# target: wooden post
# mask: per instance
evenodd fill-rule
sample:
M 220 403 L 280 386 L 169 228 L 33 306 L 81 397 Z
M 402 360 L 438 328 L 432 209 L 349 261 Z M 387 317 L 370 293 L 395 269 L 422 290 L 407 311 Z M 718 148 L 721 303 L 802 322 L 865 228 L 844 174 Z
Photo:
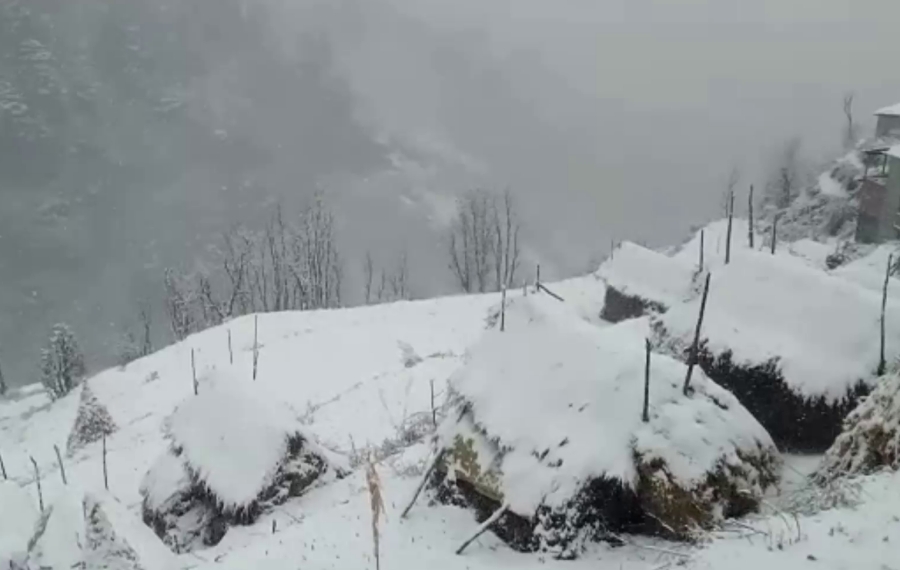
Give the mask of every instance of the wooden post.
M 755 248 L 754 240 L 755 238 L 754 223 L 753 201 L 754 193 L 754 187 L 752 184 L 750 187 L 748 203 L 748 220 L 749 225 L 748 230 L 748 236 L 750 250 Z
M 645 365 L 645 378 L 644 395 L 642 420 L 645 424 L 649 422 L 649 397 L 650 375 L 651 353 L 651 344 L 649 339 L 645 339 L 646 356 Z
M 4 480 L 8 480 L 8 478 L 4 463 L 2 457 L 2 455 L 0 455 L 0 472 L 2 472 L 2 477 L 3 475 Z
M 257 378 L 259 350 L 258 343 L 258 315 L 254 315 L 254 333 L 253 356 L 253 371 L 252 376 L 254 382 Z
M 43 513 L 44 511 L 44 505 L 40 480 L 40 474 L 38 466 L 36 462 L 33 457 L 30 457 L 30 461 L 32 462 L 34 468 L 35 476 L 35 481 L 36 481 L 39 500 L 40 511 Z
M 405 519 L 419 496 L 426 485 L 433 471 L 443 458 L 446 452 L 446 449 L 440 449 L 428 465 L 418 486 L 413 496 L 401 515 L 401 519 Z
M 773 218 L 773 222 L 771 236 L 771 255 L 775 255 L 776 251 L 777 231 L 777 222 L 778 218 L 777 216 Z
M 54 449 L 57 457 L 60 469 L 61 477 L 63 482 L 67 487 L 67 480 L 64 466 L 63 462 L 58 446 L 54 444 Z
M 233 360 L 232 339 L 232 334 L 230 329 L 228 329 L 228 344 L 229 356 L 230 364 L 233 365 Z
M 198 382 L 196 373 L 195 356 L 195 351 L 192 347 L 191 352 L 192 379 L 194 395 L 198 395 Z
M 434 381 L 432 378 L 430 381 L 430 393 L 431 409 L 433 425 L 435 429 L 437 428 L 436 415 L 435 400 L 434 385 Z
M 541 268 L 539 262 L 536 267 L 536 290 L 539 290 L 541 285 Z
M 886 343 L 886 307 L 888 292 L 889 279 L 892 271 L 893 259 L 892 253 L 889 257 L 885 275 L 881 310 L 880 331 L 880 358 L 877 371 L 878 376 L 884 375 L 886 371 L 886 359 L 885 355 Z
M 510 507 L 510 503 L 506 502 L 498 509 L 486 520 L 482 523 L 474 535 L 465 541 L 455 552 L 457 555 L 461 555 L 466 548 L 479 537 L 490 528 L 490 526 L 499 520 L 506 512 Z
M 502 289 L 501 314 L 501 322 L 500 331 L 505 333 L 505 310 L 506 306 L 507 290 L 505 284 Z
M 728 219 L 726 243 L 726 256 L 725 263 L 726 265 L 730 264 L 731 252 L 731 245 L 733 224 L 734 206 L 734 192 L 732 191 L 729 196 L 728 209 Z
M 696 327 L 694 339 L 690 351 L 687 372 L 683 388 L 683 392 L 685 396 L 689 395 L 690 389 L 690 383 L 692 376 L 694 367 L 697 363 L 698 357 L 698 348 L 703 320 L 709 291 L 711 274 L 707 274 L 704 287 L 699 316 Z
M 705 230 L 701 230 L 700 237 L 699 265 L 699 271 L 702 272 L 704 268 L 705 243 Z
M 103 471 L 104 485 L 106 490 L 109 491 L 108 482 L 107 457 L 107 452 L 106 435 L 104 432 L 102 440 L 102 455 Z

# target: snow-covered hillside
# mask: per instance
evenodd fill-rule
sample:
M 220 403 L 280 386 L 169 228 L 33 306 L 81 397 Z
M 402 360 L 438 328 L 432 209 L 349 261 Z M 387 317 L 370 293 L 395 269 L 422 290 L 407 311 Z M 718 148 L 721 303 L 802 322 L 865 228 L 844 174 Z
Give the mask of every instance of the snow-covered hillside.
M 120 369 L 110 369 L 87 381 L 98 403 L 106 408 L 117 428 L 106 440 L 109 492 L 104 491 L 103 443 L 95 440 L 65 456 L 66 444 L 81 402 L 80 390 L 52 404 L 42 393 L 33 392 L 0 402 L 0 452 L 10 481 L 0 486 L 0 512 L 20 511 L 21 528 L 0 516 L 0 560 L 21 559 L 39 509 L 32 456 L 39 470 L 44 506 L 55 505 L 39 546 L 49 561 L 55 548 L 66 557 L 76 537 L 93 537 L 139 556 L 146 570 L 177 568 L 374 568 L 371 539 L 370 499 L 360 459 L 370 451 L 382 481 L 387 517 L 381 528 L 381 567 L 386 569 L 601 568 L 655 569 L 682 566 L 699 569 L 890 568 L 896 559 L 895 546 L 900 540 L 900 499 L 895 491 L 900 474 L 871 475 L 855 482 L 859 504 L 794 518 L 781 510 L 808 484 L 787 470 L 783 490 L 768 497 L 761 514 L 722 526 L 697 545 L 670 543 L 648 538 L 624 537 L 625 546 L 592 545 L 580 560 L 565 563 L 514 552 L 489 533 L 482 536 L 460 557 L 452 553 L 478 527 L 470 512 L 451 506 L 416 507 L 405 520 L 398 516 L 414 490 L 432 451 L 427 435 L 433 427 L 432 386 L 438 422 L 444 416 L 448 379 L 466 363 L 466 353 L 497 320 L 500 295 L 481 295 L 329 311 L 248 316 L 198 334 Z M 217 546 L 171 557 L 141 521 L 141 484 L 154 462 L 169 449 L 169 419 L 180 405 L 194 397 L 192 359 L 200 393 L 209 389 L 213 378 L 229 377 L 253 393 L 258 406 L 284 409 L 322 449 L 354 468 L 346 478 L 330 481 L 263 514 L 253 525 L 232 527 Z M 597 327 L 606 290 L 603 280 L 593 275 L 547 286 L 588 323 Z M 721 267 L 716 224 L 706 230 L 707 264 L 715 272 Z M 863 289 L 880 264 L 873 261 L 870 269 L 862 262 L 853 277 L 833 275 Z M 825 268 L 782 248 L 778 260 L 825 273 Z M 688 267 L 696 258 L 691 242 L 671 256 Z M 62 451 L 68 484 L 64 487 L 53 445 Z M 253 380 L 254 336 L 259 352 L 257 380 Z M 95 515 L 86 522 L 76 515 L 87 505 Z M 110 541 L 106 520 L 114 527 L 117 541 Z M 636 339 L 650 331 L 635 326 Z M 511 290 L 512 301 L 524 293 Z

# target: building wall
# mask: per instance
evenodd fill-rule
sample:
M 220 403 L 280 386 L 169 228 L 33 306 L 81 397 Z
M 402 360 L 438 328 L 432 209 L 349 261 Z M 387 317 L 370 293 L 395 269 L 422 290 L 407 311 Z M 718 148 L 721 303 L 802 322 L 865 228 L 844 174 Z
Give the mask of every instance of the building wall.
M 888 157 L 888 178 L 869 179 L 864 182 L 859 192 L 859 206 L 856 236 L 857 241 L 864 243 L 876 243 L 888 240 L 895 240 L 900 239 L 900 231 L 894 226 L 900 226 L 900 174 L 900 158 Z
M 897 215 L 900 210 L 900 158 L 892 157 L 888 157 L 888 164 L 889 173 L 885 185 L 886 189 L 882 214 L 879 226 L 881 240 L 891 240 L 900 239 L 900 232 L 894 227 L 900 225 L 900 219 Z
M 896 116 L 877 116 L 876 137 L 893 136 L 900 138 L 900 117 Z

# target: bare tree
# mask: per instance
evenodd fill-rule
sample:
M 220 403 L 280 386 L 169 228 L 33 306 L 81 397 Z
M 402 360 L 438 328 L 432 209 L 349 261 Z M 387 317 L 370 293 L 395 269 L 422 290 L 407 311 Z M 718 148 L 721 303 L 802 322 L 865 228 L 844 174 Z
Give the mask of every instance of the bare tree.
M 365 256 L 363 268 L 364 277 L 364 300 L 367 305 L 372 302 L 374 273 L 375 273 L 374 262 L 371 251 L 367 251 Z
M 68 325 L 60 323 L 53 327 L 51 334 L 45 347 L 41 352 L 41 380 L 51 398 L 56 399 L 63 397 L 75 387 L 85 374 L 85 367 L 84 358 L 74 334 Z
M 501 290 L 504 285 L 513 285 L 519 265 L 519 237 L 520 227 L 511 194 L 508 190 L 503 195 L 502 204 L 498 204 L 496 196 L 484 190 L 476 190 L 460 198 L 457 205 L 457 216 L 451 229 L 449 245 L 450 267 L 463 290 L 467 292 L 485 292 L 489 290 Z
M 391 293 L 394 300 L 403 300 L 408 299 L 410 295 L 409 286 L 409 278 L 408 255 L 405 249 L 399 256 L 394 269 L 389 279 Z
M 787 208 L 799 193 L 801 181 L 801 173 L 800 156 L 801 140 L 796 137 L 788 140 L 776 155 L 773 168 L 766 186 L 766 198 L 778 208 Z
M 855 95 L 852 92 L 845 95 L 843 99 L 843 111 L 845 116 L 846 122 L 842 138 L 845 149 L 852 149 L 858 140 L 857 127 L 854 122 L 853 113 L 853 104 Z

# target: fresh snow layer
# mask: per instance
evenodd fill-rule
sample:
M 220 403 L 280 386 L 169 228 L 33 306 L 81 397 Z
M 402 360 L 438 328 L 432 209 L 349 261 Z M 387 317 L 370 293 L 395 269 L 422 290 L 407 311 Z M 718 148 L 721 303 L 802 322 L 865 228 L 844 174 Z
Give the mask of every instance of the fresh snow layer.
M 892 157 L 900 159 L 900 145 L 896 145 L 887 150 L 887 154 Z M 898 115 L 900 115 L 900 110 L 898 110 Z M 900 105 L 897 106 L 900 107 Z
M 190 485 L 190 477 L 185 467 L 183 459 L 170 452 L 161 454 L 154 465 L 147 473 L 142 481 L 140 491 L 143 496 L 147 507 L 156 511 L 162 510 L 166 501 L 189 489 Z
M 821 192 L 826 195 L 840 197 L 846 197 L 847 193 L 843 185 L 838 181 L 833 179 L 829 172 L 825 172 L 820 175 L 818 179 L 818 187 Z
M 15 559 L 20 560 L 26 551 L 28 541 L 31 537 L 34 525 L 38 518 L 37 499 L 15 483 L 10 481 L 0 480 L 0 568 L 9 568 L 11 560 Z
M 874 115 L 891 116 L 900 116 L 900 103 L 899 103 L 879 109 Z
M 879 362 L 879 328 L 881 295 L 811 267 L 791 256 L 745 251 L 732 263 L 713 272 L 702 337 L 709 340 L 709 347 L 716 355 L 731 349 L 737 363 L 759 364 L 777 358 L 785 380 L 792 388 L 808 396 L 824 396 L 834 399 L 844 396 L 847 389 L 861 380 L 871 379 Z M 695 300 L 674 308 L 658 318 L 669 332 L 684 346 L 691 343 L 701 302 Z M 888 302 L 886 335 L 888 348 L 900 346 L 900 306 Z
M 616 289 L 625 295 L 640 297 L 647 300 L 661 303 L 667 307 L 687 300 L 691 295 L 691 278 L 698 268 L 681 258 L 673 258 L 630 242 L 623 242 L 599 268 L 598 275 L 607 285 Z
M 675 479 L 690 489 L 721 461 L 738 465 L 737 449 L 756 451 L 759 445 L 775 450 L 769 435 L 732 395 L 714 384 L 697 368 L 692 383 L 697 393 L 687 398 L 681 393 L 687 367 L 672 358 L 654 353 L 651 364 L 650 423 L 641 422 L 644 382 L 645 349 L 640 327 L 611 327 L 600 329 L 583 322 L 568 307 L 542 294 L 516 299 L 508 308 L 506 332 L 491 331 L 471 350 L 466 367 L 453 377 L 452 385 L 470 407 L 475 422 L 506 451 L 501 465 L 503 493 L 515 512 L 533 513 L 538 505 L 560 506 L 591 478 L 604 475 L 631 483 L 635 481 L 634 456 L 635 450 L 649 461 L 655 457 L 666 460 Z
M 218 370 L 211 374 L 199 395 L 190 397 L 178 408 L 169 420 L 169 434 L 174 444 L 182 450 L 182 459 L 227 508 L 237 508 L 251 503 L 270 483 L 286 456 L 289 436 L 301 431 L 301 425 L 275 402 L 263 402 L 246 386 L 247 382 Z M 154 488 L 173 484 L 174 470 L 167 470 L 163 481 L 155 481 Z

